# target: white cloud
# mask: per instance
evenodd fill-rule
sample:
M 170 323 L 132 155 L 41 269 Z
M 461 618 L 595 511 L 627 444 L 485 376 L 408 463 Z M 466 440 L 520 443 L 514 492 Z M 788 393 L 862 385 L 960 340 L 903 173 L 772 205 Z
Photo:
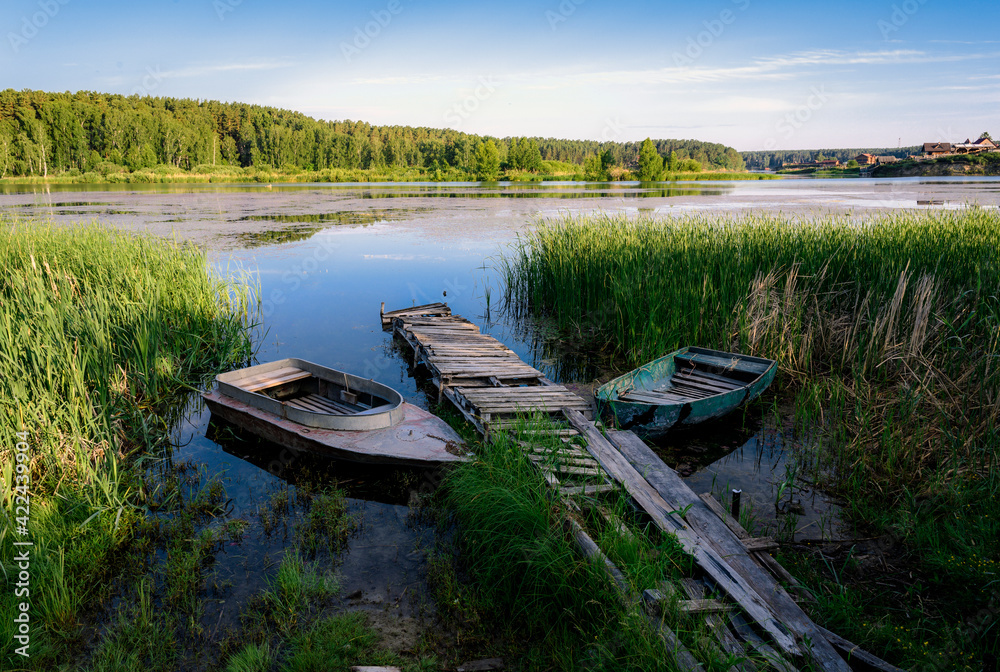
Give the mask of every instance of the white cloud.
M 160 74 L 164 77 L 176 78 L 199 77 L 230 72 L 253 71 L 271 70 L 292 67 L 294 63 L 282 61 L 272 61 L 270 62 L 240 63 L 229 63 L 197 65 L 182 67 L 177 69 L 164 71 Z

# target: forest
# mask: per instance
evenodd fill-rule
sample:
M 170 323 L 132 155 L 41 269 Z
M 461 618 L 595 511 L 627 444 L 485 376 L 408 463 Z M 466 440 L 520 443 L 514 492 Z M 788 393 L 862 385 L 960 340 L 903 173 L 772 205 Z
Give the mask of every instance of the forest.
M 748 170 L 779 169 L 783 164 L 809 162 L 821 160 L 837 159 L 845 163 L 863 153 L 881 156 L 894 156 L 902 159 L 914 154 L 920 154 L 923 148 L 915 146 L 891 148 L 844 148 L 811 150 L 807 149 L 797 150 L 775 150 L 745 151 L 740 153 Z
M 161 97 L 126 96 L 83 91 L 60 93 L 8 89 L 0 92 L 0 178 L 153 170 L 167 166 L 179 171 L 210 172 L 220 166 L 282 170 L 317 171 L 332 169 L 414 169 L 476 176 L 476 151 L 492 140 L 501 170 L 538 173 L 542 161 L 569 163 L 583 177 L 585 161 L 599 161 L 605 175 L 618 176 L 637 167 L 640 143 L 536 138 L 491 138 L 445 129 L 403 126 L 378 126 L 360 121 L 321 121 L 293 111 L 248 104 Z M 730 146 L 692 140 L 655 140 L 656 149 L 666 159 L 672 152 L 677 161 L 697 162 L 699 170 L 743 171 L 744 159 Z

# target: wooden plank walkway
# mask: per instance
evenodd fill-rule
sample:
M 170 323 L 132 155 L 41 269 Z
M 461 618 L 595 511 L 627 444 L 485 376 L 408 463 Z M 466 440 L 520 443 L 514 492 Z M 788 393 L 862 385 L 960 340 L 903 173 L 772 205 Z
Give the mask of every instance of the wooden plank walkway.
M 493 428 L 503 428 L 520 415 L 537 412 L 559 415 L 563 408 L 573 408 L 588 417 L 593 417 L 590 404 L 560 385 L 548 381 L 541 372 L 523 362 L 517 354 L 492 337 L 481 333 L 478 327 L 461 317 L 453 316 L 447 306 L 441 303 L 388 312 L 381 311 L 382 328 L 390 329 L 410 345 L 414 353 L 414 364 L 426 366 L 441 397 L 447 397 L 469 421 L 485 436 Z
M 779 583 L 798 584 L 769 554 L 773 540 L 752 538 L 708 495 L 698 496 L 633 433 L 611 430 L 604 433 L 594 424 L 589 404 L 520 360 L 514 352 L 461 317 L 454 316 L 446 305 L 438 303 L 389 312 L 381 311 L 382 325 L 413 347 L 414 363 L 428 368 L 440 398 L 447 397 L 483 436 L 522 423 L 524 414 L 547 413 L 553 423 L 545 428 L 520 432 L 522 448 L 570 512 L 580 513 L 580 502 L 593 502 L 610 490 L 622 487 L 662 533 L 672 535 L 695 560 L 703 579 L 685 579 L 682 613 L 703 615 L 717 639 L 720 649 L 744 659 L 730 670 L 756 670 L 765 664 L 778 670 L 795 670 L 800 664 L 817 670 L 847 672 L 853 667 L 898 672 L 895 668 L 814 623 Z M 645 603 L 652 622 L 668 646 L 679 670 L 701 670 L 701 666 L 657 615 L 660 604 L 678 589 L 666 584 L 635 594 L 623 575 L 571 516 L 563 523 L 583 554 L 602 566 L 626 603 Z M 706 590 L 723 595 L 739 606 L 705 599 Z M 522 438 L 534 435 L 549 436 L 548 447 Z M 597 509 L 611 525 L 624 526 L 598 505 Z

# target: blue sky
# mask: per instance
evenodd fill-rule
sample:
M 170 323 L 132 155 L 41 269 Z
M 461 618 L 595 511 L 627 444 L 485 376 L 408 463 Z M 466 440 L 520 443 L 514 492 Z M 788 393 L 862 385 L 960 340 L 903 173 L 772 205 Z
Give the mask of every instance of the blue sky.
M 133 93 L 255 103 L 293 109 L 321 119 L 354 119 L 379 124 L 449 127 L 473 133 L 620 140 L 687 138 L 726 143 L 740 150 L 913 145 L 927 141 L 961 141 L 986 129 L 1000 138 L 1000 7 L 995 1 L 946 3 L 936 0 L 910 0 L 822 3 L 721 0 L 699 3 L 562 0 L 478 4 L 416 0 L 379 0 L 347 3 L 298 0 L 273 4 L 255 0 L 162 0 L 144 3 L 73 0 L 6 0 L 0 8 L 0 88 Z

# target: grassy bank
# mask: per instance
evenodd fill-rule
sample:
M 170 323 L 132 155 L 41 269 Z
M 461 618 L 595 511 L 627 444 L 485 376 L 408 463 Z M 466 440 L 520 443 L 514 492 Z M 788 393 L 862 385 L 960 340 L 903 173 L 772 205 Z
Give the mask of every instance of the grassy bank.
M 945 660 L 943 669 L 977 669 L 997 653 L 997 563 L 1000 559 L 1000 501 L 997 497 L 1000 405 L 1000 302 L 995 291 L 1000 284 L 1000 216 L 993 210 L 970 209 L 956 212 L 882 215 L 860 221 L 844 218 L 797 221 L 767 216 L 654 220 L 603 216 L 547 222 L 526 236 L 506 259 L 509 308 L 552 317 L 565 336 L 617 351 L 622 369 L 691 343 L 777 358 L 782 368 L 775 389 L 794 402 L 796 421 L 813 429 L 817 442 L 802 459 L 803 474 L 845 497 L 847 515 L 859 528 L 857 536 L 879 536 L 892 551 L 885 565 L 848 555 L 835 568 L 824 555 L 807 554 L 794 558 L 822 596 L 816 616 L 844 635 L 907 668 Z
M 170 402 L 199 384 L 201 376 L 247 359 L 252 352 L 248 329 L 254 312 L 248 286 L 211 277 L 203 253 L 192 247 L 120 233 L 94 225 L 67 229 L 3 218 L 0 247 L 0 457 L 4 519 L 0 528 L 0 558 L 6 577 L 0 599 L 0 644 L 4 669 L 52 669 L 56 663 L 67 664 L 84 641 L 83 613 L 113 590 L 114 579 L 130 561 L 127 553 L 149 502 L 141 487 L 141 455 L 166 443 Z M 14 638 L 25 631 L 13 621 L 27 603 L 30 659 L 14 654 L 25 643 Z M 30 569 L 14 558 L 25 549 L 13 544 L 29 540 Z M 30 574 L 23 587 L 16 586 L 22 569 Z
M 43 176 L 7 177 L 0 180 L 0 184 L 107 184 L 264 183 L 358 183 L 383 182 L 476 182 L 476 175 L 463 170 L 447 167 L 443 169 L 411 167 L 356 169 L 333 168 L 322 170 L 256 168 L 252 167 L 200 165 L 189 171 L 167 165 L 131 171 L 124 167 L 104 162 L 93 171 L 84 172 L 75 170 Z M 545 161 L 540 171 L 508 170 L 501 173 L 499 180 L 518 182 L 585 181 L 582 167 L 563 162 Z M 776 179 L 777 175 L 760 173 L 707 171 L 699 172 L 667 173 L 663 181 L 718 180 L 747 180 Z M 623 168 L 616 179 L 622 180 L 637 179 Z

